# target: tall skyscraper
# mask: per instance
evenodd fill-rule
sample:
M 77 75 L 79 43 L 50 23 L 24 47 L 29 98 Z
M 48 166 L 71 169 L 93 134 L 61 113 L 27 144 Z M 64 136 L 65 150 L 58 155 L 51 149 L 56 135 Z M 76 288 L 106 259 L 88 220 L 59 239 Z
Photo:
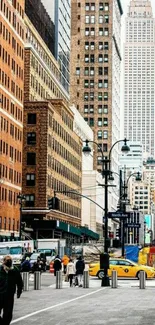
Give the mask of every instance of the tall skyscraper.
M 54 19 L 55 29 L 55 56 L 56 58 L 59 62 L 60 66 L 61 78 L 61 82 L 63 86 L 69 94 L 70 76 L 70 36 L 71 30 L 70 32 L 71 14 L 71 0 L 42 0 L 42 2 L 48 13 L 53 22 Z
M 121 21 L 122 9 L 120 0 L 99 1 L 71 0 L 71 80 L 70 85 L 71 102 L 75 105 L 89 125 L 91 126 L 94 132 L 94 139 L 101 147 L 105 155 L 107 155 L 112 144 L 116 141 L 120 139 L 120 66 L 121 60 L 120 49 Z M 101 152 L 94 147 L 95 151 L 94 158 L 94 165 L 95 169 L 101 170 Z M 117 171 L 118 163 L 118 146 L 115 146 L 112 155 L 112 169 Z
M 25 34 L 24 15 L 24 1 L 5 0 L 0 2 L 0 14 L 1 18 L 0 29 L 0 105 L 0 118 L 1 122 L 0 127 L 0 234 L 6 237 L 10 237 L 12 233 L 16 236 L 18 236 L 19 226 L 19 203 L 17 197 L 21 191 L 22 177 L 22 160 L 23 114 L 23 103 L 24 93 L 23 89 L 24 85 L 24 38 Z
M 155 84 L 155 27 L 151 4 L 151 1 L 145 0 L 132 0 L 130 3 L 128 15 L 126 19 L 126 41 L 124 47 L 124 102 L 124 135 L 132 141 L 140 141 L 143 145 L 143 150 L 153 156 L 155 155 L 155 115 L 154 111 L 155 101 L 155 96 L 154 92 Z

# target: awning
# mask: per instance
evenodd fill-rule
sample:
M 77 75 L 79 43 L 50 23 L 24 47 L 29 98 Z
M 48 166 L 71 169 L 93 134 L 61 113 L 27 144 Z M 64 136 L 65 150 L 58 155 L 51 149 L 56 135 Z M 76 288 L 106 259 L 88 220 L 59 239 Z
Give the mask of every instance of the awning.
M 81 227 L 81 230 L 82 234 L 93 239 L 98 240 L 99 240 L 99 234 L 94 232 L 91 230 L 85 227 Z

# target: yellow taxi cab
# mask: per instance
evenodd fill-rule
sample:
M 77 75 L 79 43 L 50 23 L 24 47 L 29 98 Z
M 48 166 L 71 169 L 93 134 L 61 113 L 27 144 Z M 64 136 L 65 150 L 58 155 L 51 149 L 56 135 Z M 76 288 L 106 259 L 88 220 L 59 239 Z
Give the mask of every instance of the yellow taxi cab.
M 111 276 L 113 270 L 116 270 L 117 272 L 118 277 L 124 277 L 139 278 L 140 274 L 140 271 L 145 271 L 146 275 L 146 278 L 154 278 L 155 276 L 155 269 L 151 267 L 143 265 L 139 265 L 127 259 L 115 258 L 111 258 L 109 261 L 110 267 L 108 271 L 108 275 Z M 97 276 L 100 280 L 104 275 L 104 270 L 102 269 L 100 269 L 100 263 L 91 263 L 89 266 L 89 275 L 92 276 Z

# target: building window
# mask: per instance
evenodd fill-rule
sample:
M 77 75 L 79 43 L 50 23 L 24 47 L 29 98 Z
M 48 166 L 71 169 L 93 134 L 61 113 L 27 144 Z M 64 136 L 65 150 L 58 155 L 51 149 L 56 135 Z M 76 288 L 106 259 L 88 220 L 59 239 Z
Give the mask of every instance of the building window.
M 25 206 L 28 207 L 34 207 L 35 203 L 35 196 L 32 194 L 24 196 L 26 197 Z
M 85 10 L 88 11 L 90 10 L 89 5 L 91 4 L 87 3 L 85 5 Z
M 109 23 L 109 15 L 105 15 L 104 17 L 105 23 Z
M 36 153 L 31 152 L 27 152 L 27 165 L 36 165 Z
M 93 50 L 95 49 L 95 42 L 91 42 L 90 45 L 90 49 Z
M 103 131 L 103 137 L 104 139 L 108 139 L 108 131 Z
M 90 101 L 94 101 L 94 92 L 90 92 Z
M 90 19 L 89 15 L 86 15 L 85 18 L 85 23 L 88 24 L 89 24 L 90 20 Z
M 90 88 L 94 88 L 94 80 L 90 80 Z
M 106 100 L 107 102 L 108 98 L 108 93 L 106 92 L 104 92 L 104 100 Z
M 27 133 L 27 144 L 30 145 L 35 145 L 36 143 L 36 133 L 34 132 L 29 132 L 31 133 Z
M 27 174 L 26 177 L 26 186 L 35 186 L 35 174 Z
M 104 88 L 108 88 L 108 80 L 104 80 Z
M 88 63 L 89 63 L 89 55 L 87 53 L 85 56 L 85 62 Z
M 89 87 L 89 80 L 84 80 L 84 87 L 87 88 Z
M 103 124 L 104 126 L 108 126 L 108 118 L 104 118 L 103 120 Z
M 99 50 L 103 50 L 103 42 L 99 42 L 98 48 Z
M 84 119 L 88 124 L 88 118 L 84 117 Z
M 90 57 L 90 62 L 93 63 L 94 63 L 95 59 L 95 58 L 94 54 L 91 54 Z
M 89 75 L 89 67 L 85 67 L 84 74 L 85 75 Z
M 109 30 L 106 26 L 104 30 L 104 35 L 107 36 L 109 35 Z
M 89 50 L 89 42 L 85 42 L 85 50 Z
M 99 30 L 99 36 L 103 36 L 103 28 L 100 27 Z
M 98 88 L 102 88 L 103 86 L 103 81 L 102 80 L 98 80 Z
M 95 16 L 93 16 L 95 15 L 91 16 L 90 20 L 91 24 L 94 24 L 95 22 Z
M 80 68 L 78 66 L 76 69 L 76 75 L 80 75 Z
M 103 2 L 100 2 L 99 5 L 99 10 L 102 11 L 104 10 L 104 7 Z
M 93 114 L 94 112 L 94 105 L 90 105 L 90 113 Z
M 105 144 L 104 142 L 103 147 L 103 152 L 108 152 L 108 144 Z
M 103 24 L 103 15 L 99 15 L 99 23 L 102 24 Z
M 88 113 L 88 105 L 84 105 L 84 113 Z
M 109 43 L 108 42 L 104 42 L 104 50 L 109 50 Z
M 95 11 L 95 3 L 91 3 L 90 5 L 90 9 L 91 11 Z
M 103 109 L 103 113 L 106 114 L 108 114 L 108 105 L 104 105 Z
M 99 92 L 98 95 L 98 101 L 102 101 L 102 92 Z
M 100 129 L 97 134 L 98 134 L 98 139 L 102 139 L 102 131 Z
M 99 64 L 101 62 L 103 62 L 103 55 L 101 54 L 99 54 L 98 59 Z
M 89 100 L 89 96 L 88 92 L 85 92 L 84 95 L 84 101 L 88 101 Z
M 100 165 L 102 164 L 102 158 L 103 157 L 99 156 L 97 158 L 97 164 Z
M 109 3 L 105 3 L 105 9 L 104 7 L 105 11 L 109 11 Z
M 98 126 L 101 127 L 102 125 L 102 118 L 98 118 Z
M 104 75 L 108 75 L 108 67 L 104 67 Z
M 99 76 L 103 75 L 103 69 L 104 68 L 100 67 L 98 69 L 98 75 L 101 75 Z
M 34 113 L 28 113 L 27 116 L 27 124 L 36 124 L 36 114 Z
M 89 28 L 85 28 L 85 36 L 89 36 Z
M 104 54 L 104 62 L 108 62 L 108 54 Z
M 90 75 L 94 75 L 94 67 L 90 67 Z
M 90 118 L 89 121 L 90 128 L 91 127 L 95 126 L 94 125 L 94 118 Z
M 102 114 L 103 108 L 102 110 L 102 105 L 98 105 L 98 114 Z

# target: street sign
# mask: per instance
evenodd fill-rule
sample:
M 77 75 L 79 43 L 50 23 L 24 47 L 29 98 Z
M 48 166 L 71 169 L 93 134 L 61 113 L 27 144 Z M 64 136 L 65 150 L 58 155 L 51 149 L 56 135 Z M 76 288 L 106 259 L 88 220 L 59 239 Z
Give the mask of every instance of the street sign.
M 126 218 L 130 216 L 130 214 L 129 213 L 117 212 L 109 212 L 108 214 L 108 218 Z
M 129 223 L 125 225 L 127 228 L 140 228 L 141 226 L 141 224 L 139 223 Z

